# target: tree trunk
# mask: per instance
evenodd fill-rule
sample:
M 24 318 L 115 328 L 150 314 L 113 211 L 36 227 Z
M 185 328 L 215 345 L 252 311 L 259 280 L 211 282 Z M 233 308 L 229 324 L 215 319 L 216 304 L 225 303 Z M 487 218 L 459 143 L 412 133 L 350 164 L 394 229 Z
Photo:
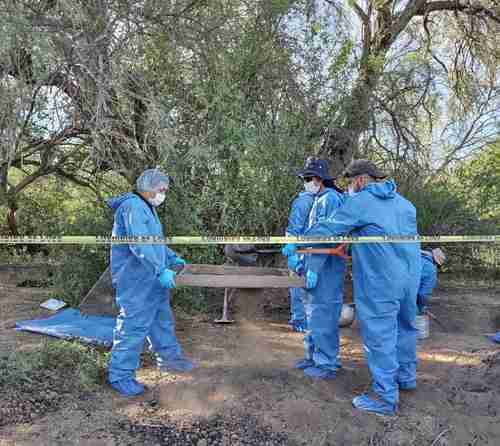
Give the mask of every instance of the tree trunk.
M 354 86 L 350 96 L 344 103 L 339 115 L 339 119 L 332 124 L 326 131 L 326 136 L 321 148 L 320 155 L 329 159 L 331 170 L 335 177 L 341 174 L 354 157 L 359 157 L 359 140 L 362 134 L 369 129 L 370 121 L 370 100 L 380 78 L 381 73 L 370 68 L 368 62 L 366 62 L 367 66 L 362 67 L 362 73 Z M 385 51 L 382 56 L 385 57 Z
M 9 205 L 9 210 L 7 216 L 7 223 L 10 231 L 13 236 L 17 236 L 19 235 L 16 215 L 17 211 L 17 207 L 14 203 Z

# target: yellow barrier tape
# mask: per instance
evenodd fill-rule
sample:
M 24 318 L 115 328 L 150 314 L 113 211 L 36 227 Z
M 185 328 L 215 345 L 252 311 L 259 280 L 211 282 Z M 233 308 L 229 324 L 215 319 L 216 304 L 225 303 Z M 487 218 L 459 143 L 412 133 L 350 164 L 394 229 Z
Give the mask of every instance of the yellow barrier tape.
M 135 244 L 199 245 L 254 244 L 262 245 L 275 244 L 283 245 L 289 243 L 311 245 L 325 243 L 343 243 L 352 244 L 375 243 L 469 243 L 500 243 L 500 235 L 452 236 L 377 236 L 355 237 L 304 237 L 258 236 L 176 236 L 163 238 L 155 237 L 128 237 L 94 236 L 26 236 L 13 237 L 7 236 L 0 237 L 0 244 L 29 244 L 86 245 Z

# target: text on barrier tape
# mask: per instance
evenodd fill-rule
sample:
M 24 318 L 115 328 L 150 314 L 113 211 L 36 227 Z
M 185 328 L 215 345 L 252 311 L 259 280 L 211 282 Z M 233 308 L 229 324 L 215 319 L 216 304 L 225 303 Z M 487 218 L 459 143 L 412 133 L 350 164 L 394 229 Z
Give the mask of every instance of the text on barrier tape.
M 95 236 L 11 236 L 0 237 L 0 244 L 64 244 L 83 245 L 140 244 L 198 245 L 255 244 L 286 244 L 291 243 L 308 245 L 324 243 L 343 243 L 352 244 L 377 243 L 500 243 L 500 235 L 456 236 L 375 236 L 353 237 L 308 237 L 304 236 L 294 237 L 268 236 L 176 236 L 163 238 L 159 237 L 129 237 Z

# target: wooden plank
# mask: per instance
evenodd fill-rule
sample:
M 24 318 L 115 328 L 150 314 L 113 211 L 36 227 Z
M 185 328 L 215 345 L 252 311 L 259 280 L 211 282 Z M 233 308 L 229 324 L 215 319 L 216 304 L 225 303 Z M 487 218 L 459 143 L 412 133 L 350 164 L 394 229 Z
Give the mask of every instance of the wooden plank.
M 288 276 L 289 273 L 287 269 L 259 267 L 251 267 L 227 265 L 218 265 L 196 264 L 188 264 L 183 268 L 183 273 L 192 274 L 221 275 L 254 275 L 259 276 L 263 275 L 282 276 Z
M 300 288 L 305 286 L 305 282 L 304 278 L 297 276 L 271 276 L 265 275 L 261 276 L 249 275 L 223 275 L 201 274 L 190 274 L 184 273 L 176 276 L 176 286 L 206 287 L 227 288 L 288 288 L 293 287 Z

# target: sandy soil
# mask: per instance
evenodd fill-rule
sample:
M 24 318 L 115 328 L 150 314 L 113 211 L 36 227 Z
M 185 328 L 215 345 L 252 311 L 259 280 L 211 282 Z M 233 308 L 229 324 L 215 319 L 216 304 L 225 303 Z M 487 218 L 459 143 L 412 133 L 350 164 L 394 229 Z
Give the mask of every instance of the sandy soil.
M 361 413 L 350 406 L 352 397 L 368 388 L 370 381 L 357 325 L 342 330 L 341 353 L 344 367 L 335 381 L 313 382 L 291 366 L 302 354 L 302 335 L 289 331 L 286 312 L 280 310 L 287 294 L 269 291 L 240 293 L 234 325 L 214 325 L 207 316 L 178 321 L 178 335 L 187 353 L 201 365 L 195 372 L 185 375 L 162 375 L 150 364 L 140 370 L 139 378 L 151 388 L 145 396 L 133 399 L 121 398 L 105 384 L 96 392 L 68 399 L 61 409 L 49 414 L 40 414 L 30 423 L 10 423 L 0 429 L 0 446 L 23 445 L 70 445 L 101 446 L 143 444 L 152 445 L 193 444 L 198 446 L 242 444 L 327 445 L 500 445 L 500 348 L 483 336 L 500 328 L 500 283 L 477 283 L 470 279 L 459 283 L 445 278 L 430 308 L 441 323 L 431 323 L 431 338 L 419 343 L 418 391 L 402 394 L 400 412 L 397 417 L 383 417 Z M 46 314 L 37 305 L 47 297 L 47 290 L 3 284 L 0 288 L 0 352 L 36 349 L 43 337 L 13 331 L 14 321 Z

